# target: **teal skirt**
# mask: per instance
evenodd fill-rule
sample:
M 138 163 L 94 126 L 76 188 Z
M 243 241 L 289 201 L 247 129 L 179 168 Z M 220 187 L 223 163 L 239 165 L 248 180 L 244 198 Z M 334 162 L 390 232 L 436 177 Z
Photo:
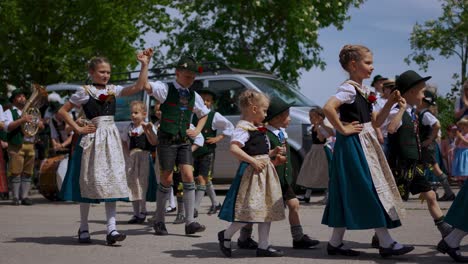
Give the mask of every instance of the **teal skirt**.
M 128 197 L 107 199 L 92 199 L 86 198 L 81 196 L 80 186 L 79 182 L 80 180 L 81 164 L 81 160 L 83 149 L 79 144 L 82 136 L 80 136 L 77 142 L 71 158 L 69 161 L 66 174 L 64 179 L 62 185 L 59 195 L 60 198 L 65 201 L 72 201 L 82 203 L 95 203 L 106 202 L 125 201 L 129 201 Z
M 245 162 L 241 162 L 234 179 L 226 196 L 222 206 L 218 215 L 219 218 L 226 221 L 230 222 L 234 222 L 235 217 L 235 213 L 234 211 L 238 192 L 242 177 L 246 168 L 250 165 L 249 164 Z
M 379 199 L 373 183 L 368 164 L 359 139 L 359 135 L 344 136 L 338 133 L 330 168 L 329 191 L 329 196 L 322 220 L 322 224 L 332 227 L 343 227 L 352 230 L 356 230 L 376 228 L 394 228 L 401 225 L 400 220 L 392 221 L 389 217 Z
M 463 186 L 458 193 L 456 198 L 452 204 L 447 214 L 446 213 L 445 221 L 454 227 L 463 231 L 468 232 L 468 181 L 465 181 Z

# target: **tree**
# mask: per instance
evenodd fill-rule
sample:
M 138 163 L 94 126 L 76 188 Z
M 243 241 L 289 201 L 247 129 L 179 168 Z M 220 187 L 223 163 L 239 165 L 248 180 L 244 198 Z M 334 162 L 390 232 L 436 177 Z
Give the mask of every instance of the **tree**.
M 467 78 L 468 50 L 468 0 L 443 0 L 442 6 L 443 14 L 436 20 L 431 20 L 427 21 L 422 24 L 416 23 L 413 28 L 410 39 L 411 49 L 414 50 L 404 61 L 409 64 L 412 61 L 419 65 L 422 70 L 427 70 L 430 61 L 434 61 L 433 53 L 437 51 L 440 56 L 447 58 L 454 56 L 459 57 L 461 64 L 461 69 L 460 73 L 456 73 L 452 76 L 456 81 L 452 88 L 451 92 L 448 96 L 453 97 L 461 85 Z
M 141 36 L 149 30 L 159 31 L 165 27 L 170 20 L 164 9 L 160 4 L 168 4 L 168 0 L 103 1 L 87 0 L 1 0 L 0 8 L 0 77 L 4 82 L 22 86 L 32 82 L 47 84 L 64 81 L 82 80 L 86 78 L 86 62 L 93 56 L 107 56 L 113 64 L 113 71 L 124 71 L 135 66 L 137 62 L 135 58 L 136 49 L 145 44 Z
M 161 45 L 169 47 L 166 59 L 175 61 L 182 53 L 188 53 L 193 55 L 199 60 L 224 60 L 232 66 L 247 69 L 263 69 L 277 74 L 284 80 L 297 84 L 301 70 L 308 70 L 314 66 L 324 69 L 325 63 L 320 56 L 322 48 L 318 41 L 318 30 L 332 25 L 341 30 L 344 22 L 349 19 L 346 11 L 352 6 L 358 7 L 365 0 L 343 0 L 339 1 L 301 0 L 288 1 L 272 0 L 196 0 L 192 1 L 176 0 L 171 6 L 180 12 L 180 16 L 175 18 L 167 38 Z

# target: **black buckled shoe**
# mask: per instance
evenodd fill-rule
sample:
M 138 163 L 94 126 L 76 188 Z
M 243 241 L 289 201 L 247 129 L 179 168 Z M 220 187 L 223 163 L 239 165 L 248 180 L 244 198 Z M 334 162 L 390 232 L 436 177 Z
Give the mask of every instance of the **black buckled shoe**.
M 121 233 L 119 233 L 115 230 L 112 230 L 106 237 L 107 246 L 108 245 L 114 245 L 116 242 L 125 240 L 126 239 L 126 235 Z
M 198 232 L 202 232 L 205 231 L 206 227 L 197 222 L 193 222 L 188 225 L 185 226 L 185 234 L 187 235 L 194 234 Z
M 224 234 L 225 230 L 221 230 L 223 231 L 218 232 L 218 237 L 219 247 L 222 253 L 227 257 L 231 257 L 232 255 L 232 251 L 230 247 L 225 247 L 224 242 L 231 242 L 231 239 L 226 239 L 224 238 Z
M 246 249 L 253 250 L 258 248 L 258 243 L 255 241 L 250 237 L 245 240 L 246 241 L 237 240 L 237 244 L 238 248 L 242 249 Z
M 371 241 L 371 247 L 374 248 L 379 249 L 380 247 L 379 240 L 376 234 L 374 234 Z
M 256 257 L 283 257 L 284 255 L 284 253 L 280 250 L 275 249 L 270 246 L 266 249 L 257 248 L 256 253 Z
M 437 199 L 437 201 L 454 201 L 456 197 L 457 196 L 453 193 L 450 195 L 444 194 L 443 196 Z
M 468 257 L 461 255 L 459 247 L 453 248 L 452 248 L 446 243 L 444 239 L 443 239 L 438 243 L 437 248 L 437 250 L 440 252 L 444 254 L 448 254 L 454 261 L 461 263 L 468 263 Z
M 168 235 L 168 232 L 166 228 L 165 223 L 161 222 L 156 222 L 155 224 L 154 222 L 153 228 L 155 232 L 155 235 L 161 236 L 165 236 Z
M 90 244 L 91 242 L 91 238 L 89 234 L 89 232 L 90 231 L 86 230 L 81 231 L 79 228 L 78 233 L 78 242 L 82 244 Z M 84 237 L 82 237 L 82 234 L 88 234 L 88 236 Z
M 208 215 L 212 215 L 217 213 L 221 208 L 221 204 L 217 204 L 219 205 L 212 205 L 207 213 Z
M 21 200 L 21 204 L 24 205 L 29 206 L 33 205 L 33 203 L 31 199 L 29 198 L 25 198 Z
M 406 254 L 414 250 L 414 247 L 412 246 L 407 246 L 403 245 L 402 248 L 398 249 L 394 249 L 394 248 L 397 243 L 398 242 L 393 242 L 390 246 L 389 248 L 384 248 L 379 246 L 379 254 L 384 258 L 392 256 L 397 256 Z
M 304 234 L 301 239 L 297 241 L 293 240 L 293 248 L 296 249 L 306 249 L 317 246 L 320 242 L 321 241 L 311 239 L 308 235 Z
M 143 218 L 142 216 L 141 218 L 135 215 L 126 223 L 131 224 L 140 224 L 144 223 L 146 219 L 146 214 Z
M 342 243 L 337 247 L 332 246 L 329 242 L 327 246 L 327 251 L 328 255 L 334 255 L 353 256 L 359 256 L 361 252 L 350 249 L 343 249 L 344 244 Z

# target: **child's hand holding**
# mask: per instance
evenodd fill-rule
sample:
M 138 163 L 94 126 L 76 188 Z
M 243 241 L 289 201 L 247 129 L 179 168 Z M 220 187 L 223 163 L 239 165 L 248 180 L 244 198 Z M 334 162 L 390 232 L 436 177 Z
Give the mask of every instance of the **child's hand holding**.
M 188 136 L 193 139 L 199 134 L 199 132 L 198 134 L 195 130 L 191 129 L 187 129 L 186 132 L 187 136 Z
M 265 167 L 268 161 L 266 160 L 259 160 L 255 159 L 255 161 L 250 164 L 254 169 L 257 173 L 261 172 Z
M 145 132 L 145 133 L 148 132 L 152 131 L 152 128 L 153 126 L 150 122 L 146 123 L 144 122 L 141 124 L 143 129 Z

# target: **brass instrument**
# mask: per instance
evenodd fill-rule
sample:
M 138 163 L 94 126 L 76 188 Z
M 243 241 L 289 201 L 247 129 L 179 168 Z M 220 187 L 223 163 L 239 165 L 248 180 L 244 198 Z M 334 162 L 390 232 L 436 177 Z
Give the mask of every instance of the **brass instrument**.
M 22 124 L 21 128 L 24 135 L 31 137 L 35 135 L 38 131 L 39 127 L 38 126 L 41 119 L 41 113 L 39 109 L 41 107 L 47 102 L 48 96 L 46 88 L 38 84 L 33 84 L 32 86 L 33 92 L 26 103 L 22 111 L 22 115 L 32 115 L 33 117 L 32 121 Z

